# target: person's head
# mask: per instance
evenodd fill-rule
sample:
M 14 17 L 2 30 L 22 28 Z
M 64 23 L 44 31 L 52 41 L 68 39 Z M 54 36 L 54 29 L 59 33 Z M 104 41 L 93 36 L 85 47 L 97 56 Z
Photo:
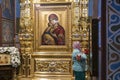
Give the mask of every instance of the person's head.
M 50 14 L 48 18 L 49 22 L 54 25 L 54 24 L 58 23 L 58 18 L 56 14 Z
M 50 14 L 48 18 L 50 22 L 50 20 L 58 20 L 58 16 L 55 14 Z
M 81 50 L 81 45 L 79 41 L 75 41 L 74 43 L 73 41 L 73 49 L 77 49 Z

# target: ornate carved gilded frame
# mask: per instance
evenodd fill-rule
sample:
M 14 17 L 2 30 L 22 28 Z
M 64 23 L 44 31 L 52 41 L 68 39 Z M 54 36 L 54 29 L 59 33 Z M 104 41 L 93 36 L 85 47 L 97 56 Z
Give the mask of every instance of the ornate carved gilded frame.
M 38 52 L 39 51 L 44 51 L 42 52 L 51 51 L 69 51 L 69 50 L 71 47 L 71 38 L 70 40 L 71 34 L 71 3 L 59 4 L 55 5 L 57 4 L 51 4 L 53 3 L 48 4 L 42 3 L 40 4 L 34 4 L 34 17 L 35 15 L 34 20 L 34 41 L 35 47 L 34 45 L 34 50 Z M 48 24 L 48 15 L 52 14 L 52 13 L 57 15 L 59 20 L 60 25 L 62 25 L 65 31 L 65 45 L 42 45 L 41 42 L 41 37 L 43 32 L 46 28 Z

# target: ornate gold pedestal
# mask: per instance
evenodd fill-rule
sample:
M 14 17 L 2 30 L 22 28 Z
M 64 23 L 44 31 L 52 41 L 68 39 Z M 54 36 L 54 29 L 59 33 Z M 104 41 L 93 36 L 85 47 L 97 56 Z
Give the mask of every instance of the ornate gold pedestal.
M 62 80 L 60 79 L 65 80 L 71 80 L 72 76 L 71 63 L 71 55 L 69 53 L 65 53 L 62 55 L 61 56 L 61 52 L 58 52 L 54 53 L 48 53 L 50 54 L 46 53 L 48 54 L 44 53 L 36 53 L 33 55 L 32 56 L 34 60 L 34 76 L 35 78 L 33 79 L 42 79 L 46 78 L 50 80 L 54 80 L 57 79 Z

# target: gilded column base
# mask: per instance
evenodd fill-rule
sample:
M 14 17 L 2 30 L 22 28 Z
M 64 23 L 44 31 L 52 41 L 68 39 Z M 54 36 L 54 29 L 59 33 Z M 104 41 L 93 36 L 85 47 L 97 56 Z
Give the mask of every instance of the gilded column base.
M 67 53 L 69 55 L 64 55 L 64 54 L 62 55 L 58 53 L 53 55 L 49 55 L 52 53 L 47 54 L 49 53 L 44 54 L 40 53 L 41 54 L 34 54 L 32 55 L 34 66 L 33 74 L 34 78 L 31 79 L 34 80 L 73 80 L 72 77 L 71 62 L 71 55 Z
M 55 77 L 44 77 L 38 78 L 36 77 L 31 80 L 73 80 L 72 77 L 67 77 L 69 76 L 65 77 L 67 76 L 58 76 L 60 77 L 56 76 L 57 77 L 53 76 Z
M 16 80 L 73 80 L 75 79 L 70 76 L 51 76 L 53 77 L 48 76 L 44 77 L 43 76 L 41 77 L 34 77 L 28 78 L 18 77 L 18 79 Z

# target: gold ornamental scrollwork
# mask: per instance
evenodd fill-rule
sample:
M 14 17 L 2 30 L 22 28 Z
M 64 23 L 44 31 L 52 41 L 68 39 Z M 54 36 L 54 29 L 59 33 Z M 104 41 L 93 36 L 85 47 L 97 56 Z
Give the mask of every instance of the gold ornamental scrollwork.
M 50 76 L 48 77 L 53 76 L 57 78 L 56 76 L 67 76 L 65 77 L 69 76 L 69 79 L 67 80 L 70 80 L 72 76 L 72 66 L 71 68 L 72 64 L 71 59 L 71 54 L 70 54 L 67 52 L 63 54 L 60 54 L 63 52 L 51 52 L 47 53 L 43 52 L 45 53 L 41 52 L 37 52 L 32 55 L 32 56 L 34 60 L 34 66 L 35 64 L 34 69 L 34 73 L 35 77 L 42 76 L 40 77 L 46 76 Z
M 57 60 L 59 59 L 53 60 L 42 60 L 36 59 L 35 62 L 36 62 L 35 67 L 35 72 L 36 72 L 40 73 L 38 72 L 44 73 L 42 72 L 50 73 L 48 72 L 55 73 L 63 73 L 61 74 L 66 73 L 72 73 L 70 71 L 72 70 L 68 67 L 71 66 L 71 61 L 69 60 L 63 60 L 65 59 L 61 60 Z
M 21 12 L 20 13 L 20 27 L 19 36 L 21 48 L 21 52 L 22 56 L 21 55 L 22 59 L 22 63 L 20 71 L 21 69 L 20 73 L 20 76 L 25 77 L 31 77 L 31 72 L 32 74 L 31 67 L 31 55 L 33 52 L 33 33 L 32 24 L 31 9 L 31 3 L 33 3 L 29 0 L 21 0 L 20 7 Z

